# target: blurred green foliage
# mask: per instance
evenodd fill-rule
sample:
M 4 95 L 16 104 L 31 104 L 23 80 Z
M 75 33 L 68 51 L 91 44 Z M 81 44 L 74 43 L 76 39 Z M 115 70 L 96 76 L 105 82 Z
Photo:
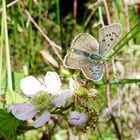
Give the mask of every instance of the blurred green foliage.
M 92 9 L 88 8 L 98 1 L 88 0 L 77 0 L 77 13 L 75 18 L 74 15 L 74 0 L 33 0 L 27 0 L 23 2 L 26 8 L 29 12 L 32 17 L 39 26 L 49 37 L 49 38 L 62 47 L 61 55 L 63 58 L 68 50 L 69 50 L 70 44 L 75 35 L 82 32 L 87 32 L 94 36 L 98 41 L 98 31 L 101 27 L 99 20 L 98 6 L 101 6 L 103 15 L 103 19 L 106 25 L 107 24 L 107 20 L 103 4 L 101 3 L 95 6 Z M 74 73 L 78 74 L 83 80 L 83 76 L 79 74 L 79 70 L 71 70 L 63 69 L 63 67 L 57 56 L 54 53 L 48 42 L 44 39 L 40 33 L 31 22 L 29 17 L 27 17 L 20 3 L 18 2 L 7 9 L 8 30 L 9 36 L 9 41 L 13 74 L 14 88 L 19 90 L 19 84 L 20 80 L 23 76 L 23 67 L 25 64 L 29 70 L 29 74 L 43 74 L 49 70 L 53 71 L 54 70 L 61 74 L 61 76 L 66 77 L 70 76 Z M 116 50 L 124 47 L 126 48 L 118 51 L 116 57 L 123 58 L 124 62 L 123 65 L 125 65 L 128 58 L 130 58 L 131 54 L 135 57 L 139 58 L 140 54 L 140 31 L 140 23 L 139 25 L 140 17 L 140 4 L 135 3 L 131 5 L 125 3 L 125 0 L 113 0 L 115 1 L 108 0 L 108 4 L 112 23 L 119 22 L 122 24 L 122 36 L 125 36 L 130 30 L 130 34 L 115 47 Z M 96 83 L 91 83 L 97 88 L 98 92 L 98 100 L 92 103 L 91 103 L 100 114 L 102 110 L 106 105 L 106 99 L 105 95 L 106 89 L 105 85 L 106 83 L 104 76 L 103 80 Z M 117 140 L 113 125 L 110 122 L 106 121 L 105 124 L 99 124 L 100 131 L 104 140 Z M 139 82 L 139 78 L 138 80 L 133 79 L 129 80 L 124 78 L 117 81 L 113 80 L 110 81 L 111 85 L 111 95 L 112 99 L 116 98 L 117 89 L 116 85 L 120 84 L 131 83 L 135 83 Z M 49 63 L 46 64 L 41 55 L 40 51 L 44 49 L 49 52 L 58 63 L 61 66 L 58 68 Z M 1 125 L 7 125 L 0 122 L 0 126 L 5 133 L 9 132 L 9 129 L 13 129 L 9 135 L 12 135 L 13 131 L 17 127 L 19 122 L 13 118 L 13 120 L 7 120 L 6 124 L 7 123 L 14 123 L 15 127 L 11 128 L 13 124 L 6 129 L 1 127 Z M 86 135 L 89 140 L 95 140 L 102 139 L 97 130 Z M 32 133 L 21 135 L 18 136 L 20 140 L 28 139 L 35 139 L 29 134 L 33 134 L 33 136 L 39 135 L 40 130 Z M 4 79 L 2 84 L 3 88 L 0 94 L 6 91 L 6 74 L 3 74 Z M 125 140 L 129 140 L 133 139 L 126 130 L 125 136 L 123 136 Z M 8 118 L 8 114 L 6 114 L 0 110 L 0 120 L 3 116 Z M 111 66 L 110 70 L 111 78 L 113 79 L 113 71 Z M 137 24 L 138 24 L 137 28 L 131 32 L 131 29 Z M 53 140 L 57 140 L 55 135 L 53 135 Z M 121 118 L 117 118 L 117 122 L 120 122 Z M 11 0 L 7 0 L 7 4 L 11 2 Z M 125 9 L 127 4 L 128 11 Z M 63 126 L 61 126 L 62 131 L 63 130 Z M 2 7 L 1 4 L 0 2 L 0 7 Z M 137 9 L 136 5 L 139 6 Z M 92 81 L 87 81 L 90 83 Z M 121 127 L 119 123 L 119 127 Z M 127 18 L 126 13 L 128 16 Z

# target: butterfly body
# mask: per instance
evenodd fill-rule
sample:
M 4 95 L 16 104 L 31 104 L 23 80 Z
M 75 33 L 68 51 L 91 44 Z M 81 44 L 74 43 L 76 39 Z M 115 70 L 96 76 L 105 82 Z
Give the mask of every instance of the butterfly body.
M 99 55 L 91 52 L 91 53 L 84 51 L 73 48 L 72 47 L 71 52 L 72 52 L 76 54 L 80 55 L 87 58 L 88 59 L 92 61 L 93 59 L 93 61 L 102 60 L 103 58 Z
M 70 49 L 70 50 L 66 55 L 64 59 L 64 65 L 69 68 L 74 69 L 81 69 L 86 78 L 90 79 L 94 81 L 97 81 L 101 79 L 103 75 L 103 62 L 106 58 L 107 56 L 112 50 L 116 41 L 118 38 L 121 32 L 121 25 L 116 23 L 117 24 L 114 24 L 107 26 L 104 27 L 99 30 L 99 44 L 94 37 L 87 33 L 81 33 L 76 36 L 72 42 Z

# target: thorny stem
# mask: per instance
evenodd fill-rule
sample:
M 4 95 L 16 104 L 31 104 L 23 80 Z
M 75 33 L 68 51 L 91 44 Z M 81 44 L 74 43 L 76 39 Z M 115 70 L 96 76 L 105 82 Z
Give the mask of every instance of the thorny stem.
M 56 48 L 61 49 L 61 47 L 56 44 L 51 40 L 50 39 L 42 30 L 31 16 L 27 9 L 25 7 L 22 1 L 20 0 L 19 0 L 19 4 L 20 3 L 22 7 L 24 12 L 25 12 L 26 15 L 37 29 L 41 34 L 47 41 L 50 45 L 52 48 L 54 52 L 57 56 L 61 62 L 63 61 L 59 53 Z
M 109 82 L 110 78 L 108 65 L 106 62 L 105 66 L 105 70 L 107 83 L 106 88 L 106 96 L 107 104 L 109 111 L 110 118 L 111 120 L 114 125 L 116 132 L 116 134 L 119 140 L 122 140 L 121 135 L 119 131 L 118 125 L 112 112 L 111 100 L 110 95 L 110 83 Z M 103 2 L 104 6 L 107 19 L 108 24 L 111 24 L 111 19 L 108 6 L 106 0 L 103 0 Z

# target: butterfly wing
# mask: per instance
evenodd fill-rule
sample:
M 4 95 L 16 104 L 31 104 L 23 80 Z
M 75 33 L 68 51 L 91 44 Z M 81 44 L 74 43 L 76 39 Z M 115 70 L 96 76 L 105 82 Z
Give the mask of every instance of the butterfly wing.
M 99 51 L 99 45 L 95 38 L 89 34 L 87 33 L 81 33 L 77 35 L 72 42 L 71 47 L 72 48 L 73 48 L 83 51 L 90 53 L 98 53 Z
M 76 54 L 72 52 L 68 52 L 64 59 L 63 64 L 64 62 L 64 66 L 72 69 L 80 69 L 85 66 L 89 64 L 90 62 L 86 57 Z
M 112 50 L 114 46 L 114 45 L 119 37 L 121 33 L 121 25 L 117 23 L 107 26 L 104 27 L 99 30 L 99 46 L 100 46 L 99 50 L 99 54 L 103 57 L 107 57 L 107 56 Z
M 90 79 L 94 81 L 97 81 L 101 79 L 103 75 L 103 64 L 101 63 L 93 63 L 89 65 L 83 68 L 82 67 L 82 71 L 86 78 Z
M 99 45 L 95 38 L 90 35 L 91 34 L 85 33 L 81 33 L 77 35 L 72 42 L 70 49 L 70 50 L 67 54 L 64 59 L 64 65 L 67 67 L 74 69 L 80 69 L 85 66 L 91 63 L 91 61 L 86 56 L 77 54 L 71 50 L 74 49 L 88 53 L 98 53 L 99 51 Z

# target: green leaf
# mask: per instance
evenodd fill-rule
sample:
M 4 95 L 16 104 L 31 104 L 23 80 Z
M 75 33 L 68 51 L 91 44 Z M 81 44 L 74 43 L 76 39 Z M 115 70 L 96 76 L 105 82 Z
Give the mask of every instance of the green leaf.
M 7 105 L 12 104 L 24 102 L 25 102 L 29 99 L 27 97 L 18 92 L 12 91 L 7 91 L 6 94 L 6 103 Z
M 16 133 L 16 130 L 19 125 L 20 121 L 18 120 L 13 116 L 5 110 L 0 109 L 0 134 L 7 138 L 8 139 L 10 137 L 14 137 Z
M 139 22 L 129 31 L 131 32 L 129 32 L 123 37 L 122 38 L 115 46 L 115 47 L 118 46 L 117 49 L 115 49 L 113 53 L 111 55 L 110 54 L 108 58 L 111 58 L 116 54 L 124 47 L 125 47 L 126 44 L 140 32 L 140 22 Z
M 13 82 L 13 87 L 15 91 L 20 91 L 20 80 L 25 76 L 21 73 L 19 73 L 13 72 L 12 75 L 13 80 L 12 78 Z M 0 95 L 5 94 L 7 90 L 7 73 L 5 70 L 2 74 L 2 86 L 0 90 Z
M 140 49 L 140 45 L 136 44 L 135 44 L 131 46 L 132 50 L 135 51 L 139 51 Z

